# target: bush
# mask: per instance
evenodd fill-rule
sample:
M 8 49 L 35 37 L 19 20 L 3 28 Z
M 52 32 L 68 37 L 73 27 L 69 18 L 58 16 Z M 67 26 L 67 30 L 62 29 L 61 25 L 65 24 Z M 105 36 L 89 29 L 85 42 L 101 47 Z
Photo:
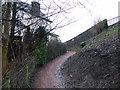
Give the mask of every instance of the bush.
M 47 60 L 51 60 L 57 57 L 58 56 L 59 56 L 66 52 L 66 48 L 65 44 L 61 43 L 60 40 L 56 39 L 57 40 L 50 40 L 52 41 L 48 42 L 47 53 Z
M 36 47 L 35 51 L 33 52 L 34 54 L 32 55 L 36 56 L 37 60 L 37 65 L 39 65 L 37 66 L 42 65 L 46 62 L 47 54 L 46 41 L 44 40 L 42 40 L 40 45 Z
M 81 42 L 80 44 L 82 48 L 85 46 L 85 42 Z
M 107 22 L 106 18 L 105 20 L 101 21 L 94 26 L 95 32 L 97 35 L 101 33 L 103 30 L 108 28 Z

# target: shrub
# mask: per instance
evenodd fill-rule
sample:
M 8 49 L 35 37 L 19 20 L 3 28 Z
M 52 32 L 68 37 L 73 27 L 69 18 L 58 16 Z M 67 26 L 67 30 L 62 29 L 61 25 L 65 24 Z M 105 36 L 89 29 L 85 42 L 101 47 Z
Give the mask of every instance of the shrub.
M 46 61 L 47 56 L 46 52 L 47 54 L 46 41 L 44 40 L 42 40 L 40 45 L 36 47 L 36 48 L 33 53 L 35 53 L 32 55 L 36 56 L 37 60 L 37 65 L 40 66 L 38 65 L 43 65 Z
M 85 46 L 85 42 L 81 42 L 80 44 L 82 48 Z
M 51 60 L 57 57 L 58 56 L 59 56 L 66 52 L 66 48 L 65 44 L 61 43 L 60 40 L 56 39 L 57 40 L 52 40 L 48 42 L 47 53 L 47 60 Z
M 107 22 L 106 18 L 105 20 L 99 22 L 94 26 L 95 32 L 97 35 L 101 33 L 103 30 L 108 28 Z

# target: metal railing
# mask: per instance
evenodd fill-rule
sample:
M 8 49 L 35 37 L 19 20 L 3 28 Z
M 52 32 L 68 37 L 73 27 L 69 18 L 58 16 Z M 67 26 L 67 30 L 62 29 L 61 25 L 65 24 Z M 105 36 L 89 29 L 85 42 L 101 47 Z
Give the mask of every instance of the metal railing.
M 120 21 L 120 16 L 116 16 L 118 17 L 115 17 L 111 19 L 108 20 L 107 23 L 108 21 L 108 26 L 110 26 Z

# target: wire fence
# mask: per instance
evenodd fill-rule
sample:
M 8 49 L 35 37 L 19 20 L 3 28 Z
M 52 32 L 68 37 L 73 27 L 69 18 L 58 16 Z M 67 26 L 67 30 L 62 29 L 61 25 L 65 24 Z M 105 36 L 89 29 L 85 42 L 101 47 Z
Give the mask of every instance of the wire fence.
M 0 89 L 5 88 L 9 88 L 7 87 L 8 85 L 9 84 L 10 84 L 10 89 L 12 85 L 12 88 L 19 88 L 23 87 L 27 87 L 29 86 L 26 86 L 30 84 L 30 78 L 32 73 L 34 72 L 36 66 L 35 62 L 36 64 L 36 60 L 34 59 L 36 59 L 34 55 L 34 58 L 31 58 L 29 55 L 28 57 L 24 59 L 26 63 L 17 73 L 13 74 L 12 73 L 11 71 L 7 73 L 9 73 L 10 74 L 7 74 L 12 76 L 8 76 L 8 77 L 10 81 L 10 83 L 8 83 L 8 80 L 5 81 L 2 85 L 1 87 L 0 85 Z M 26 69 L 26 65 L 28 65 L 28 73 L 27 73 Z M 28 79 L 29 81 L 28 80 L 26 84 L 26 79 Z M 17 85 L 15 85 L 16 82 Z M 28 74 L 28 76 L 26 75 Z

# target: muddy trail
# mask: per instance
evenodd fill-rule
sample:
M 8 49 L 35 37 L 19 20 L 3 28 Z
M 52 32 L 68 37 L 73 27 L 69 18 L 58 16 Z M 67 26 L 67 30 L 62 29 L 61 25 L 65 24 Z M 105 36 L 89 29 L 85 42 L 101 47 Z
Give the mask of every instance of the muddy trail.
M 64 79 L 64 84 L 65 88 L 120 88 L 120 57 L 119 59 L 120 53 L 120 39 L 117 34 L 115 35 L 98 42 L 92 44 L 86 47 L 81 51 L 77 52 L 76 54 L 69 58 L 68 59 L 65 63 L 61 65 L 61 69 L 60 69 L 62 76 L 61 74 L 63 81 Z
M 37 70 L 37 74 L 36 72 L 33 76 L 32 88 L 62 88 L 63 87 L 62 82 L 61 78 L 60 80 L 61 77 L 59 73 L 59 69 L 62 67 L 60 67 L 67 59 L 68 58 L 76 53 L 77 52 L 72 52 L 70 51 L 65 54 L 59 57 L 58 57 L 44 66 L 42 69 Z

